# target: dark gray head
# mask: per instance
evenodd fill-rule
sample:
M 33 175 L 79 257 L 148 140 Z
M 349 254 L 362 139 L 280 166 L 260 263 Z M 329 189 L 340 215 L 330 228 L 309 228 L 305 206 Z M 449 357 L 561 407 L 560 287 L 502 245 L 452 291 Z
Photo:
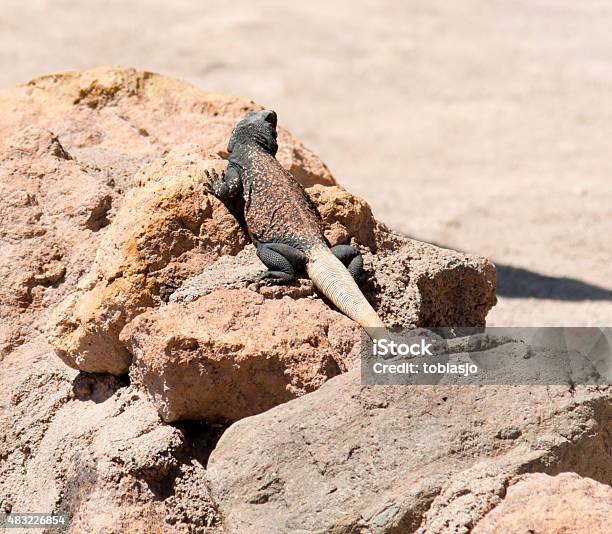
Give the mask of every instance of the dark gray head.
M 242 120 L 237 123 L 231 135 L 227 150 L 231 153 L 236 144 L 256 144 L 263 148 L 274 156 L 278 150 L 276 129 L 277 123 L 277 116 L 275 112 L 271 110 L 263 110 L 256 112 L 248 112 Z

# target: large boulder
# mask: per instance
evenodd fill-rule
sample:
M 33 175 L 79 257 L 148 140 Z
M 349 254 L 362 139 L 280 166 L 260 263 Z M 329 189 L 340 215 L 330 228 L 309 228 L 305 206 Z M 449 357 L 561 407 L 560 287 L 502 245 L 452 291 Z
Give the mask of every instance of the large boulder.
M 213 498 L 218 505 L 228 532 L 330 532 L 341 533 L 364 532 L 393 533 L 418 531 L 425 533 L 465 533 L 501 500 L 512 477 L 527 472 L 557 473 L 572 470 L 606 484 L 612 483 L 612 457 L 608 442 L 612 419 L 612 387 L 476 386 L 362 386 L 358 369 L 327 381 L 318 391 L 254 417 L 239 420 L 226 431 L 209 459 L 208 474 Z
M 0 425 L 7 431 L 0 434 L 0 512 L 31 510 L 66 511 L 73 516 L 72 532 L 218 532 L 218 515 L 207 495 L 204 465 L 220 429 L 188 422 L 179 427 L 165 425 L 145 392 L 129 386 L 127 379 L 79 372 L 64 365 L 45 340 L 49 336 L 67 362 L 93 370 L 125 372 L 126 347 L 116 342 L 123 321 L 160 304 L 164 288 L 203 270 L 207 263 L 238 251 L 247 241 L 234 217 L 204 191 L 204 168 L 220 168 L 232 126 L 246 111 L 261 108 L 252 102 L 205 92 L 177 80 L 132 69 L 109 69 L 50 75 L 0 93 L 0 276 L 0 390 Z M 307 186 L 335 183 L 325 164 L 282 128 L 279 160 Z M 50 335 L 44 330 L 52 311 Z M 93 352 L 103 363 L 96 366 Z
M 219 159 L 226 156 L 227 140 L 235 123 L 247 110 L 262 109 L 257 104 L 237 98 L 202 91 L 182 81 L 134 69 L 100 68 L 88 71 L 48 75 L 12 89 L 0 91 L 0 246 L 0 274 L 5 282 L 0 289 L 0 359 L 26 341 L 31 333 L 40 330 L 49 310 L 75 290 L 77 283 L 90 284 L 92 276 L 87 276 L 99 246 L 119 210 L 127 191 L 148 177 L 153 180 L 175 173 L 185 182 L 190 168 L 201 167 L 202 157 Z M 285 130 L 280 127 L 278 159 L 308 187 L 315 184 L 334 185 L 334 180 L 324 163 Z M 77 359 L 78 336 L 70 335 L 58 351 L 69 361 Z M 176 148 L 189 143 L 196 144 L 200 162 L 189 161 L 189 148 Z M 190 185 L 201 186 L 201 176 L 196 172 Z M 107 362 L 116 372 L 122 366 L 120 362 Z M 117 321 L 110 321 L 109 330 L 117 329 Z M 139 168 L 149 162 L 153 165 L 138 173 Z M 92 324 L 84 310 L 84 323 Z M 141 200 L 146 204 L 148 188 Z
M 238 206 L 223 204 L 210 193 L 210 176 L 223 169 L 224 144 L 237 117 L 256 105 L 202 92 L 162 77 L 129 70 L 105 70 L 33 81 L 29 106 L 37 108 L 43 99 L 49 109 L 41 110 L 37 121 L 52 128 L 55 117 L 49 110 L 62 109 L 60 136 L 48 151 L 54 165 L 57 159 L 92 189 L 91 201 L 80 188 L 75 191 L 84 198 L 82 230 L 71 239 L 77 244 L 89 243 L 87 267 L 73 274 L 70 258 L 55 254 L 51 266 L 36 264 L 38 278 L 20 283 L 28 288 L 44 277 L 43 285 L 56 284 L 59 276 L 73 277 L 49 303 L 48 339 L 67 366 L 87 372 L 108 372 L 119 376 L 128 373 L 133 357 L 120 332 L 140 314 L 157 309 L 178 288 L 190 287 L 191 300 L 208 293 L 210 288 L 246 287 L 269 299 L 285 295 L 296 300 L 307 317 L 305 298 L 319 298 L 308 280 L 299 281 L 298 287 L 253 285 L 262 266 L 256 259 L 246 278 L 239 260 L 232 262 L 248 245 Z M 369 204 L 336 185 L 324 165 L 285 132 L 281 130 L 279 160 L 300 179 L 322 215 L 325 232 L 332 245 L 351 242 L 363 248 L 368 277 L 363 290 L 389 324 L 409 326 L 484 325 L 487 312 L 495 303 L 495 269 L 486 259 L 451 251 L 395 235 L 374 219 Z M 131 123 L 136 133 L 119 128 L 106 116 L 112 111 Z M 76 128 L 89 126 L 92 116 L 99 116 L 92 138 L 76 136 Z M 72 177 L 64 171 L 61 184 L 70 188 Z M 72 214 L 64 202 L 61 213 Z M 219 277 L 221 265 L 230 267 Z M 79 205 L 74 196 L 67 199 Z
M 285 286 L 257 281 L 261 267 L 244 232 L 237 207 L 220 203 L 209 193 L 207 171 L 222 169 L 231 127 L 248 110 L 261 109 L 256 103 L 201 91 L 178 80 L 131 69 L 96 69 L 91 71 L 49 75 L 0 94 L 0 273 L 4 281 L 0 293 L 0 423 L 11 432 L 0 435 L 0 511 L 44 510 L 67 511 L 73 516 L 73 532 L 212 532 L 220 528 L 220 517 L 208 495 L 205 465 L 222 427 L 189 421 L 167 426 L 163 418 L 238 419 L 314 391 L 330 378 L 355 366 L 358 327 L 322 300 L 307 279 Z M 367 203 L 337 186 L 325 164 L 282 128 L 279 133 L 279 160 L 305 186 L 320 210 L 331 244 L 353 242 L 363 249 L 367 270 L 364 291 L 388 322 L 403 325 L 448 324 L 482 325 L 494 301 L 495 272 L 489 261 L 396 236 L 375 220 Z M 217 381 L 205 373 L 193 375 L 193 385 L 184 371 L 218 369 Z M 248 387 L 244 369 L 266 384 Z M 217 317 L 204 327 L 198 319 Z

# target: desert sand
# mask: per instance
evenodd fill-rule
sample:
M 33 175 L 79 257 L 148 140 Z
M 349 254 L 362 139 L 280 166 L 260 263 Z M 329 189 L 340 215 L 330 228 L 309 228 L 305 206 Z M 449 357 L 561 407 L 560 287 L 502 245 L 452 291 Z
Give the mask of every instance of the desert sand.
M 282 123 L 326 161 L 339 182 L 371 203 L 376 217 L 412 237 L 491 258 L 497 266 L 499 303 L 488 316 L 491 325 L 612 325 L 612 186 L 608 144 L 612 134 L 612 101 L 609 90 L 612 79 L 612 6 L 597 1 L 441 2 L 231 2 L 209 1 L 53 2 L 41 0 L 25 3 L 0 1 L 0 87 L 4 88 L 48 72 L 112 65 L 134 66 L 183 78 L 206 90 L 245 96 L 277 110 Z

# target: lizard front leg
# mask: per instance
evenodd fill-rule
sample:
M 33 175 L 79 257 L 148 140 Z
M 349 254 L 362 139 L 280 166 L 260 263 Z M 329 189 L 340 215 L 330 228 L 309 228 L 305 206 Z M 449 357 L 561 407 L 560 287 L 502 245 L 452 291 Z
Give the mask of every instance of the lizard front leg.
M 213 170 L 213 176 L 215 179 L 212 183 L 212 188 L 215 195 L 219 199 L 224 200 L 235 197 L 242 193 L 242 183 L 239 170 L 237 167 L 230 162 L 228 165 L 227 170 L 219 177 Z M 210 173 L 206 171 L 207 176 L 211 177 Z

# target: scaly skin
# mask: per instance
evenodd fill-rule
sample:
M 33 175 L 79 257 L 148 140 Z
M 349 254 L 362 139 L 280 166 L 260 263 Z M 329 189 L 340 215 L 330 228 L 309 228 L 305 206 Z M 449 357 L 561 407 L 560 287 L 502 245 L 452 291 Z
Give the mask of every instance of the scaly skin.
M 225 176 L 213 183 L 213 189 L 217 197 L 225 199 L 242 194 L 245 201 L 244 216 L 250 236 L 257 247 L 258 256 L 270 270 L 269 275 L 291 281 L 297 271 L 305 271 L 318 289 L 346 315 L 360 324 L 372 338 L 376 329 L 385 328 L 382 322 L 361 292 L 354 279 L 360 272 L 362 259 L 357 250 L 344 246 L 331 249 L 323 233 L 321 219 L 316 208 L 294 177 L 279 164 L 275 157 L 277 149 L 276 115 L 273 111 L 266 110 L 258 112 L 250 112 L 234 128 L 228 147 L 230 155 Z M 338 257 L 349 263 L 348 270 Z
M 245 204 L 244 217 L 252 237 L 258 243 L 286 243 L 299 249 L 305 251 L 313 244 L 324 242 L 320 220 L 314 206 L 305 194 L 301 186 L 277 161 L 273 156 L 257 147 L 247 145 L 235 148 L 236 155 L 243 161 L 249 161 L 248 166 L 243 165 L 244 177 L 242 181 Z

